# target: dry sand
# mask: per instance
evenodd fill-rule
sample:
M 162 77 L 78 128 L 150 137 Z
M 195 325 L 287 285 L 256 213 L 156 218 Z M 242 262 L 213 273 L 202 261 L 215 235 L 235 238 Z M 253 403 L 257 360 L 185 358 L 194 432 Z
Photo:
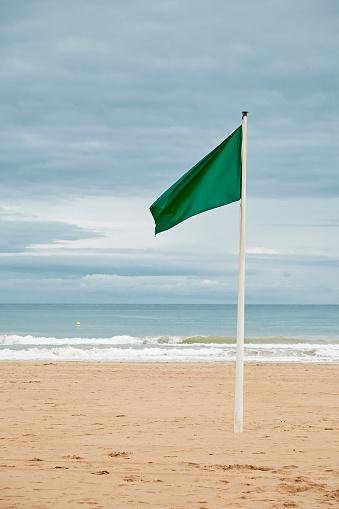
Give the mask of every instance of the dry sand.
M 293 365 L 251 364 L 246 367 L 246 432 L 238 435 L 232 434 L 232 410 L 233 366 L 229 364 L 185 364 L 1 363 L 0 508 L 148 508 L 196 509 L 249 508 L 253 509 L 280 508 L 317 508 L 338 507 L 338 434 L 336 428 L 338 365 Z

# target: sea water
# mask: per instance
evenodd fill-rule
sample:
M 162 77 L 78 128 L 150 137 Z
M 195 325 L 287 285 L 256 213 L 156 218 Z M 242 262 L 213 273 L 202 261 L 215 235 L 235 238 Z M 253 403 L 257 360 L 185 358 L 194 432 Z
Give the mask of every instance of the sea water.
M 235 360 L 236 305 L 124 305 L 104 304 L 73 305 L 1 304 L 0 309 L 0 360 L 74 361 L 169 362 L 210 362 Z M 245 357 L 247 361 L 263 362 L 339 362 L 339 305 L 247 305 L 246 310 L 246 336 Z

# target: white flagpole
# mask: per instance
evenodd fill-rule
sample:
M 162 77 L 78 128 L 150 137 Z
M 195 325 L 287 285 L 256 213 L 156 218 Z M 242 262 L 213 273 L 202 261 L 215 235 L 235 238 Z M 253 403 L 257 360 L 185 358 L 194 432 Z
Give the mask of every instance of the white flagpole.
M 242 168 L 241 200 L 240 203 L 240 238 L 239 261 L 238 292 L 237 321 L 237 338 L 236 355 L 235 378 L 234 411 L 234 433 L 243 432 L 243 413 L 244 357 L 244 328 L 245 294 L 245 230 L 246 208 L 246 167 L 247 145 L 247 112 L 242 112 L 242 146 L 241 150 Z

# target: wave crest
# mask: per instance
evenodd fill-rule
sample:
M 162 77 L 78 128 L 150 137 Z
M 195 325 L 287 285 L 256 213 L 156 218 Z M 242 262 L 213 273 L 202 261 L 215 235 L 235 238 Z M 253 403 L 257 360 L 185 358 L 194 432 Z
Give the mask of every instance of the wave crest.
M 124 345 L 212 345 L 232 345 L 236 341 L 234 337 L 218 336 L 205 336 L 201 335 L 193 336 L 140 336 L 120 335 L 109 337 L 66 337 L 62 338 L 42 336 L 6 334 L 0 334 L 0 345 L 6 345 L 10 346 L 17 345 L 44 345 L 48 346 L 57 345 Z M 286 345 L 291 344 L 303 344 L 308 343 L 313 344 L 339 344 L 339 338 L 312 338 L 274 336 L 270 337 L 246 337 L 246 345 L 263 344 L 261 345 L 280 344 Z
M 0 360 L 5 361 L 76 361 L 141 362 L 212 362 L 233 361 L 235 357 L 235 343 L 222 342 L 218 343 L 189 342 L 182 338 L 167 337 L 155 338 L 139 338 L 128 336 L 115 336 L 111 338 L 54 338 L 6 335 L 0 337 Z M 252 362 L 339 362 L 339 344 L 303 343 L 247 343 L 245 347 L 245 360 Z

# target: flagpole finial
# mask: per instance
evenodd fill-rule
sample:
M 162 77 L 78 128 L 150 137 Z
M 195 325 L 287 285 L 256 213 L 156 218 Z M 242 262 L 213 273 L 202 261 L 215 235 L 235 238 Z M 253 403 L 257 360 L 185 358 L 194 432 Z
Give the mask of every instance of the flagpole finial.
M 242 118 L 246 117 L 248 113 L 247 111 L 243 111 L 242 114 Z

